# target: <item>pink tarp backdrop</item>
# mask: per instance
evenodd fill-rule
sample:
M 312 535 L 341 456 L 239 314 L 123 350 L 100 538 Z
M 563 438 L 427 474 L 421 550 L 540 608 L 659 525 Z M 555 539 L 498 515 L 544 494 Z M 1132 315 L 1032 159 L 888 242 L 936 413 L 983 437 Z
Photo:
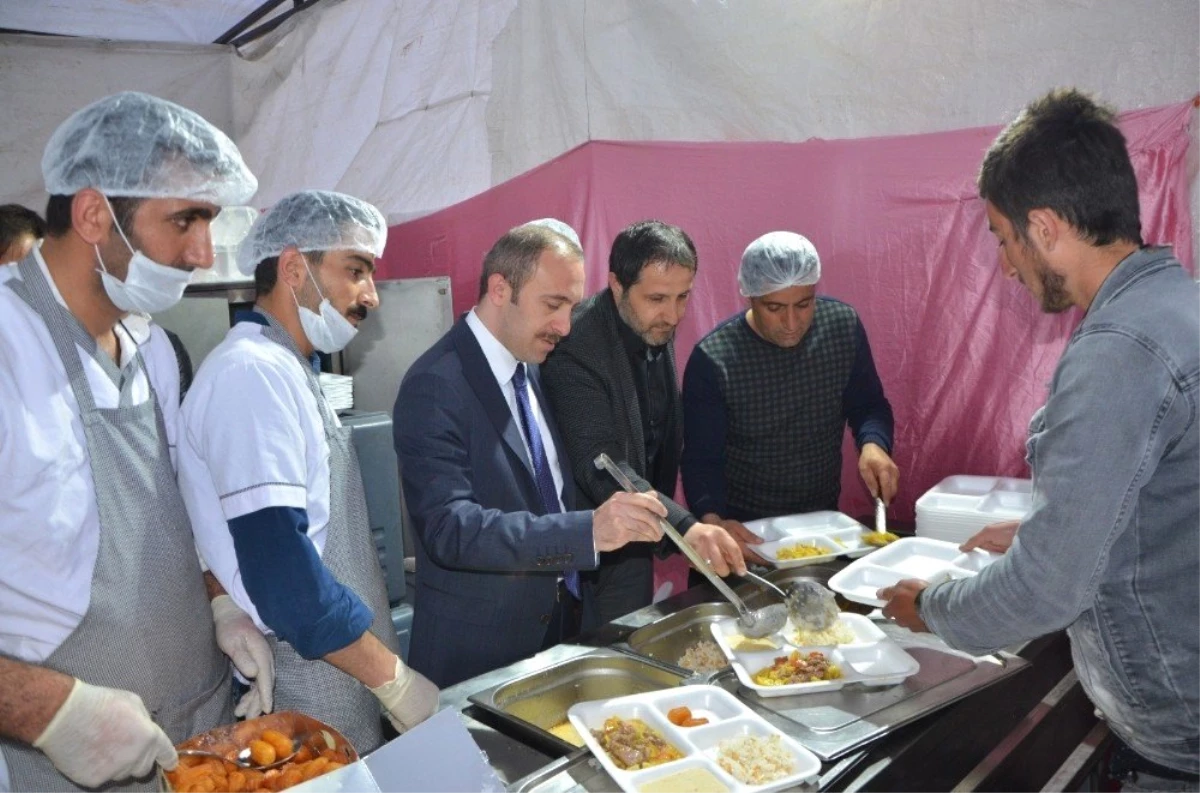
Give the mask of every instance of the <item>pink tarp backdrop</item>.
M 850 302 L 861 314 L 896 422 L 895 459 L 901 471 L 901 488 L 888 513 L 897 520 L 913 521 L 915 499 L 943 478 L 953 474 L 1029 475 L 1023 456 L 1026 423 L 1043 400 L 1050 375 L 1079 314 L 1043 315 L 1021 285 L 999 274 L 996 248 L 973 182 L 983 153 L 998 131 L 997 127 L 912 136 L 798 143 L 658 143 L 590 142 L 485 193 L 427 217 L 391 228 L 380 278 L 451 275 L 456 314 L 475 303 L 481 258 L 507 228 L 547 215 L 560 218 L 579 230 L 588 262 L 588 293 L 604 288 L 610 241 L 625 225 L 648 217 L 680 225 L 694 239 L 699 255 L 698 277 L 676 342 L 681 369 L 696 341 L 719 321 L 746 306 L 735 285 L 738 262 L 746 243 L 766 231 L 786 229 L 811 238 L 823 262 L 819 292 Z M 1141 189 L 1143 236 L 1148 243 L 1174 244 L 1177 256 L 1194 273 L 1186 162 L 1193 105 L 1189 102 L 1121 115 Z M 847 437 L 841 510 L 856 517 L 871 513 L 869 497 L 858 476 L 853 448 Z M 666 580 L 680 581 L 676 568 Z

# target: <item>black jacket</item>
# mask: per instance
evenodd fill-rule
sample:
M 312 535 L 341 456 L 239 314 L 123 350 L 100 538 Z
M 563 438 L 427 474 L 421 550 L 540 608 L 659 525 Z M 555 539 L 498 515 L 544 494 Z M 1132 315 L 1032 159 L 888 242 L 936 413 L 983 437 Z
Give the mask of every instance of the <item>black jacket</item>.
M 644 431 L 632 366 L 618 331 L 619 318 L 610 290 L 606 289 L 582 302 L 574 314 L 571 332 L 541 366 L 542 383 L 563 436 L 582 503 L 596 507 L 621 488 L 608 472 L 595 468 L 594 459 L 605 451 L 642 491 L 649 490 Z M 676 482 L 683 439 L 683 410 L 677 380 L 673 342 L 666 346 L 671 387 L 670 392 L 673 432 L 663 443 L 664 466 L 672 483 Z M 668 510 L 668 521 L 683 533 L 695 522 L 695 518 L 666 494 L 658 494 Z

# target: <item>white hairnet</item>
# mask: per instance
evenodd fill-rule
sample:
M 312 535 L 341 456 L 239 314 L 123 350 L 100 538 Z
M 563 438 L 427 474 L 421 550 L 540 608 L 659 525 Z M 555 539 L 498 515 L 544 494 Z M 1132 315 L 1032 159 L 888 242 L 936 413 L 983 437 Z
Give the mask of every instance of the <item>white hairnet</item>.
M 583 249 L 577 232 L 571 226 L 564 222 L 555 218 L 544 218 L 536 220 L 530 221 L 524 225 L 536 225 L 545 227 L 571 240 L 578 248 Z
M 75 112 L 58 127 L 48 141 L 41 163 L 46 189 L 52 195 L 72 195 L 84 188 L 93 188 L 109 196 L 122 197 L 191 199 L 223 206 L 246 203 L 258 188 L 257 179 L 246 166 L 237 147 L 225 134 L 196 113 L 178 105 L 144 93 L 122 92 L 95 102 Z
M 356 250 L 371 253 L 375 259 L 383 254 L 387 235 L 386 221 L 380 211 L 370 204 L 354 197 L 331 191 L 307 190 L 287 195 L 257 219 L 239 246 L 237 258 L 238 269 L 243 275 L 252 276 L 261 260 L 278 256 L 287 248 L 293 246 L 302 251 Z
M 820 262 L 816 249 L 808 239 L 796 233 L 784 231 L 776 231 L 765 234 L 753 241 L 744 251 L 739 269 L 738 278 L 741 294 L 746 297 L 757 297 L 789 287 L 815 285 L 820 279 Z

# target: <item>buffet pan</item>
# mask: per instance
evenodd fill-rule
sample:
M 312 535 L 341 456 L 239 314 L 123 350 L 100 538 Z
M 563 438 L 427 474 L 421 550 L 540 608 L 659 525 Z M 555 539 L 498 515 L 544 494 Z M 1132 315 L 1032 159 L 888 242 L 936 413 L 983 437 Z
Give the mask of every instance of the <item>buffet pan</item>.
M 542 669 L 482 690 L 469 696 L 470 701 L 494 718 L 499 729 L 515 731 L 518 737 L 531 737 L 537 742 L 557 749 L 564 754 L 575 751 L 584 744 L 580 737 L 577 744 L 562 737 L 569 732 L 563 725 L 569 725 L 567 711 L 574 704 L 670 688 L 678 685 L 689 676 L 685 671 L 609 649 L 600 649 L 551 665 Z

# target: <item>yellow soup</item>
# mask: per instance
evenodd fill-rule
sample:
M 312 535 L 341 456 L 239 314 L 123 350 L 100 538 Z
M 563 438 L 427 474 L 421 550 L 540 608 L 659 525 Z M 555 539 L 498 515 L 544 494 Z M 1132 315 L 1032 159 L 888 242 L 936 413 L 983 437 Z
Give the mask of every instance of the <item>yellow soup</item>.
M 564 721 L 549 728 L 549 732 L 560 739 L 578 747 L 584 746 L 585 742 L 573 725 L 568 721 Z
M 702 767 L 695 767 L 656 779 L 639 787 L 639 793 L 725 793 L 730 789 L 710 771 Z

